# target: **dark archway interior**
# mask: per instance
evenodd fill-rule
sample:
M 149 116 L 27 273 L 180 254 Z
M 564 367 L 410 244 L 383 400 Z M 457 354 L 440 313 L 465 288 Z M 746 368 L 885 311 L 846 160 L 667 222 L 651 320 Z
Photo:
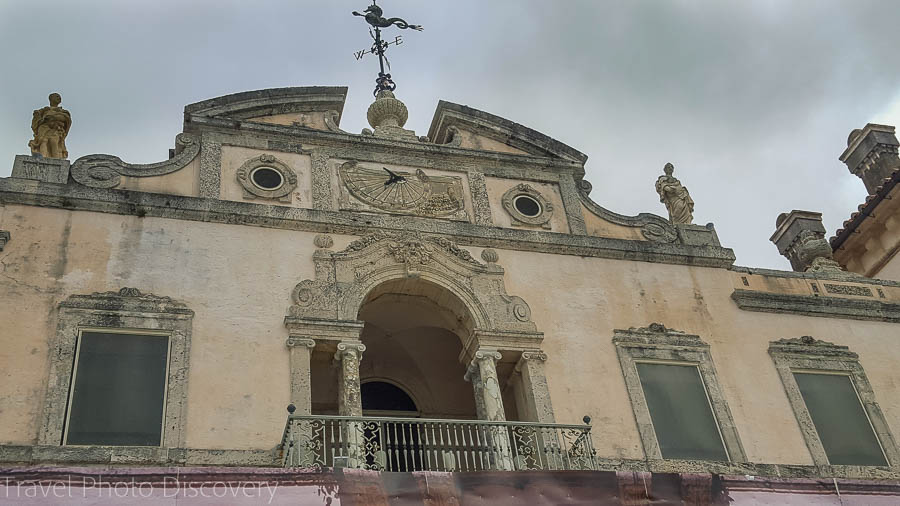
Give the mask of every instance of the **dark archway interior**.
M 393 411 L 414 412 L 418 410 L 412 398 L 404 391 L 400 388 L 390 383 L 379 381 L 371 381 L 361 384 L 362 407 L 364 411 Z

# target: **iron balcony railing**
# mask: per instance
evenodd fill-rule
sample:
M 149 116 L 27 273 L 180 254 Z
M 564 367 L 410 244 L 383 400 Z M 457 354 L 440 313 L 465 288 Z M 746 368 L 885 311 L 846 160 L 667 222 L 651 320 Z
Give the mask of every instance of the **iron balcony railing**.
M 487 421 L 380 417 L 357 417 L 310 415 L 289 415 L 281 444 L 283 467 L 347 467 L 396 472 L 405 472 L 422 470 L 463 472 L 489 470 L 595 470 L 595 453 L 590 435 L 589 418 L 585 417 L 586 425 L 570 425 L 523 422 L 491 422 Z

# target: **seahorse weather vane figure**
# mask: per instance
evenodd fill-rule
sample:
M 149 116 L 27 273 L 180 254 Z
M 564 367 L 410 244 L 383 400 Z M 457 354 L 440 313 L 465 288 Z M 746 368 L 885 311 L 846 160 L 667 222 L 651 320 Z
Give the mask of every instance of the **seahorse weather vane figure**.
M 390 44 L 398 45 L 402 44 L 401 36 L 396 36 L 392 42 L 385 42 L 381 37 L 381 29 L 395 26 L 401 29 L 412 29 L 420 32 L 424 28 L 420 25 L 411 24 L 400 18 L 395 17 L 389 18 L 383 17 L 383 10 L 373 1 L 372 5 L 368 6 L 363 13 L 353 11 L 353 15 L 363 17 L 369 25 L 374 28 L 374 43 L 370 49 L 355 53 L 357 60 L 361 59 L 365 54 L 370 53 L 378 56 L 379 60 L 380 70 L 376 83 L 374 93 L 376 97 L 380 91 L 393 91 L 397 85 L 392 81 L 390 73 L 385 73 L 385 62 L 391 68 L 384 53 Z

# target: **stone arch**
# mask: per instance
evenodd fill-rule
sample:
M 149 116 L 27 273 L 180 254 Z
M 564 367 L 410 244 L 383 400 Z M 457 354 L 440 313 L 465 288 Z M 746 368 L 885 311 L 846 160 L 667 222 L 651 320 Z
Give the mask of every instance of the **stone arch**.
M 470 253 L 444 238 L 412 234 L 392 234 L 379 232 L 359 238 L 342 251 L 334 252 L 324 247 L 314 252 L 315 278 L 302 281 L 294 288 L 286 322 L 287 326 L 307 320 L 329 320 L 337 322 L 356 322 L 359 309 L 368 294 L 380 284 L 394 280 L 416 278 L 436 285 L 452 293 L 463 303 L 473 320 L 471 335 L 463 337 L 473 343 L 472 354 L 479 346 L 505 344 L 524 350 L 539 348 L 542 337 L 531 318 L 530 306 L 520 297 L 507 294 L 504 281 L 504 269 L 495 263 L 482 263 L 473 258 Z M 316 244 L 330 245 L 333 241 L 323 239 Z M 479 343 L 480 337 L 486 337 L 492 343 Z
M 360 339 L 365 323 L 359 320 L 360 308 L 377 287 L 409 280 L 428 283 L 447 291 L 457 299 L 471 320 L 461 341 L 462 349 L 458 358 L 467 372 L 464 377 L 473 384 L 478 419 L 504 420 L 497 370 L 514 382 L 529 412 L 519 416 L 535 421 L 552 422 L 553 417 L 542 366 L 546 356 L 540 349 L 543 337 L 532 320 L 530 307 L 522 298 L 506 292 L 503 268 L 496 263 L 497 253 L 485 249 L 486 264 L 474 259 L 468 250 L 461 248 L 446 238 L 407 232 L 388 233 L 379 231 L 359 238 L 340 251 L 332 251 L 333 240 L 327 235 L 317 236 L 314 242 L 318 249 L 313 254 L 315 278 L 302 280 L 293 290 L 285 324 L 289 331 L 288 345 L 291 349 L 292 398 L 309 411 L 310 354 L 332 353 L 339 366 L 338 412 L 343 415 L 360 416 L 359 387 L 359 362 L 366 348 Z

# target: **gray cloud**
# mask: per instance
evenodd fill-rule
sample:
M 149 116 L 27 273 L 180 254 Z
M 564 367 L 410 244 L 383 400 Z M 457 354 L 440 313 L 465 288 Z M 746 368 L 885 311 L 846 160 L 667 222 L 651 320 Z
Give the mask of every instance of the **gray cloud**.
M 866 196 L 862 184 L 837 160 L 850 130 L 884 117 L 892 102 L 900 102 L 900 35 L 894 25 L 900 14 L 900 3 L 889 1 L 669 1 L 491 1 L 424 2 L 383 0 L 385 12 L 426 26 L 424 33 L 403 32 L 406 43 L 390 52 L 398 95 L 410 108 L 409 127 L 425 134 L 438 99 L 467 104 L 533 127 L 590 155 L 586 170 L 594 188 L 593 199 L 619 213 L 664 212 L 652 185 L 668 160 L 696 200 L 696 222 L 714 222 L 723 244 L 735 249 L 739 264 L 789 268 L 768 240 L 778 213 L 795 208 L 823 211 L 827 228 L 833 232 Z M 366 6 L 367 0 L 326 2 L 266 1 L 129 2 L 96 0 L 8 2 L 0 4 L 0 64 L 4 71 L 0 100 L 0 176 L 8 176 L 14 154 L 27 152 L 31 110 L 44 105 L 48 93 L 59 90 L 75 121 L 68 142 L 71 159 L 90 153 L 111 153 L 130 161 L 146 163 L 163 159 L 180 127 L 183 105 L 231 92 L 281 86 L 350 85 L 342 126 L 351 132 L 363 129 L 377 63 L 371 59 L 357 62 L 351 54 L 370 45 L 365 23 L 349 14 Z

